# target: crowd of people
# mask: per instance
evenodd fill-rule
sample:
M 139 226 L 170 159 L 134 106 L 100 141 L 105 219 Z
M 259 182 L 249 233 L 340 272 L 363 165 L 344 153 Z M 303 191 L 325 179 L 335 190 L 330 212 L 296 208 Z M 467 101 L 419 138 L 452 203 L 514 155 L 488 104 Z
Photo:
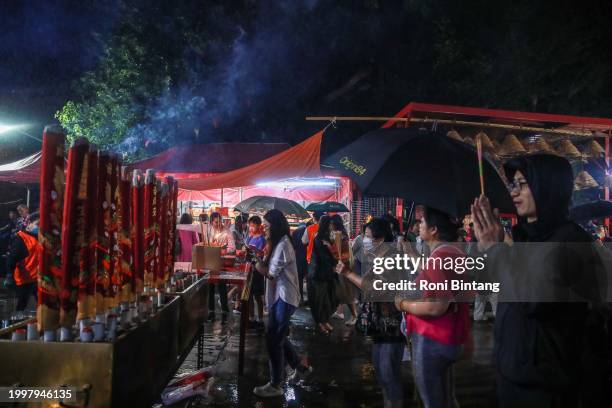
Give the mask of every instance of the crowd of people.
M 410 344 L 413 373 L 419 398 L 425 408 L 456 406 L 453 367 L 463 353 L 469 352 L 471 331 L 470 305 L 461 299 L 475 299 L 473 320 L 485 320 L 485 305 L 491 302 L 495 333 L 494 358 L 497 371 L 497 404 L 501 407 L 577 407 L 604 406 L 609 339 L 606 326 L 610 322 L 605 303 L 523 302 L 498 302 L 494 294 L 440 289 L 423 291 L 418 298 L 372 299 L 365 296 L 374 279 L 381 279 L 371 270 L 375 257 L 393 257 L 400 253 L 443 259 L 481 255 L 504 259 L 505 268 L 494 269 L 500 279 L 518 273 L 516 261 L 525 262 L 525 257 L 513 243 L 534 242 L 593 242 L 593 235 L 567 218 L 573 183 L 571 167 L 566 160 L 556 156 L 532 155 L 509 161 L 505 166 L 506 175 L 511 182 L 508 187 L 518 214 L 518 222 L 510 228 L 505 227 L 485 196 L 476 197 L 465 225 L 449 215 L 430 207 L 424 207 L 420 218 L 400 231 L 399 222 L 390 215 L 367 220 L 357 237 L 349 239 L 342 217 L 336 214 L 314 213 L 310 223 L 301 225 L 292 232 L 283 214 L 276 210 L 269 211 L 263 218 L 239 216 L 232 230 L 222 225 L 220 215 L 210 216 L 211 230 L 200 235 L 233 250 L 240 241 L 259 250 L 252 270 L 259 279 L 254 285 L 254 300 L 257 304 L 259 321 L 267 308 L 266 338 L 270 362 L 270 382 L 253 390 L 258 397 L 281 396 L 283 382 L 314 370 L 296 352 L 288 337 L 291 316 L 300 305 L 309 308 L 319 336 L 335 330 L 331 319 L 340 318 L 347 324 L 372 337 L 372 361 L 383 396 L 385 407 L 403 407 L 404 393 L 401 365 L 406 346 Z M 411 279 L 415 281 L 442 282 L 463 277 L 460 272 L 433 264 L 422 267 Z M 569 266 L 553 259 L 554 270 L 550 271 L 550 260 L 527 255 L 535 269 L 546 266 L 557 282 L 567 275 Z M 574 263 L 572 273 L 588 274 L 587 266 Z M 226 290 L 219 288 L 223 311 L 228 312 Z

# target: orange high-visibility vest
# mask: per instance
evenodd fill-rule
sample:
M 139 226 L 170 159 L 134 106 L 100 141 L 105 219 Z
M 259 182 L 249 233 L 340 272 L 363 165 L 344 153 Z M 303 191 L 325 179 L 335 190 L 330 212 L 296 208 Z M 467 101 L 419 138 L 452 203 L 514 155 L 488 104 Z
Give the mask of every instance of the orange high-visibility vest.
M 308 234 L 309 240 L 307 248 L 307 262 L 310 263 L 311 261 L 314 244 L 315 237 L 317 233 L 319 228 L 319 224 L 317 223 L 318 224 L 313 224 L 307 227 L 306 232 Z
M 20 230 L 17 235 L 23 240 L 28 252 L 28 256 L 24 259 L 18 262 L 14 272 L 14 277 L 15 283 L 19 286 L 37 281 L 38 268 L 39 264 L 39 252 L 40 244 L 36 238 Z

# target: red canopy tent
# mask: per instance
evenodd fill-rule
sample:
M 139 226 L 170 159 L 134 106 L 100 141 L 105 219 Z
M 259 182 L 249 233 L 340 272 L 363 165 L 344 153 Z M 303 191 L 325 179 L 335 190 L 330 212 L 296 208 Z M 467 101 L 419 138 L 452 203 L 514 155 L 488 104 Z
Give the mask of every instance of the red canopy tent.
M 223 173 L 258 162 L 276 154 L 290 147 L 287 143 L 211 143 L 207 144 L 172 147 L 155 156 L 129 165 L 129 169 L 138 169 L 145 170 L 150 168 L 156 170 L 159 176 L 170 175 L 177 179 L 209 177 L 214 174 Z
M 32 155 L 11 163 L 0 165 L 0 181 L 16 183 L 22 183 L 26 184 L 31 183 L 39 183 L 40 179 L 40 166 L 41 152 L 37 152 Z
M 350 190 L 348 179 L 330 177 L 328 185 L 313 185 L 322 183 L 318 179 L 324 176 L 321 172 L 320 165 L 320 157 L 321 143 L 323 132 L 321 131 L 302 142 L 279 153 L 258 162 L 227 172 L 215 175 L 199 174 L 192 174 L 187 178 L 179 177 L 179 200 L 186 201 L 214 201 L 233 204 L 255 195 L 263 195 L 283 197 L 299 201 L 325 201 L 330 200 L 339 201 L 341 197 L 347 197 Z M 282 182 L 289 179 L 300 179 L 300 183 Z

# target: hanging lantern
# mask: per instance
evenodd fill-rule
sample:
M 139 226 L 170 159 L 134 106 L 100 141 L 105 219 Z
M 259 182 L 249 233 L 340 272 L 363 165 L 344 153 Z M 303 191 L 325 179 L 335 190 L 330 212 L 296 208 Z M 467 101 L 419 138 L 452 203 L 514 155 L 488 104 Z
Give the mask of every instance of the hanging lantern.
M 508 134 L 504 139 L 502 143 L 496 150 L 497 155 L 501 157 L 512 157 L 527 153 L 525 149 L 516 136 L 512 134 Z
M 587 157 L 592 157 L 597 158 L 605 155 L 605 151 L 599 143 L 593 139 L 587 143 L 583 151 L 583 152 L 586 156 Z
M 580 152 L 572 142 L 568 139 L 563 139 L 565 140 L 562 140 L 558 147 L 557 152 L 558 153 L 565 157 L 572 158 L 577 158 L 581 156 Z
M 595 180 L 585 169 L 579 172 L 574 181 L 574 190 L 581 190 L 591 188 L 595 188 L 599 187 L 598 183 Z
M 458 141 L 463 141 L 463 139 L 458 132 L 453 129 L 448 132 L 447 131 L 447 136 Z

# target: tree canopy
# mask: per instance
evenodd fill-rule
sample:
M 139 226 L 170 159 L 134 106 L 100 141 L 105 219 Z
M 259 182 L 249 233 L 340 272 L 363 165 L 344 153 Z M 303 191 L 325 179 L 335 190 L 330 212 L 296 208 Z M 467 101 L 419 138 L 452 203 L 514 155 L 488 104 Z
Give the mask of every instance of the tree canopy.
M 247 0 L 201 2 L 194 0 L 163 1 L 125 0 L 120 2 L 119 17 L 110 34 L 99 36 L 104 52 L 97 65 L 74 83 L 74 96 L 56 115 L 71 137 L 82 136 L 101 146 L 113 148 L 131 160 L 178 143 L 226 140 L 276 140 L 297 141 L 320 124 L 304 123 L 304 116 L 311 114 L 391 115 L 411 101 L 610 117 L 612 74 L 608 46 L 612 32 L 606 28 L 612 9 L 608 2 L 586 1 L 578 5 L 568 0 L 553 3 L 526 1 L 445 0 L 341 1 L 321 0 L 266 2 Z

